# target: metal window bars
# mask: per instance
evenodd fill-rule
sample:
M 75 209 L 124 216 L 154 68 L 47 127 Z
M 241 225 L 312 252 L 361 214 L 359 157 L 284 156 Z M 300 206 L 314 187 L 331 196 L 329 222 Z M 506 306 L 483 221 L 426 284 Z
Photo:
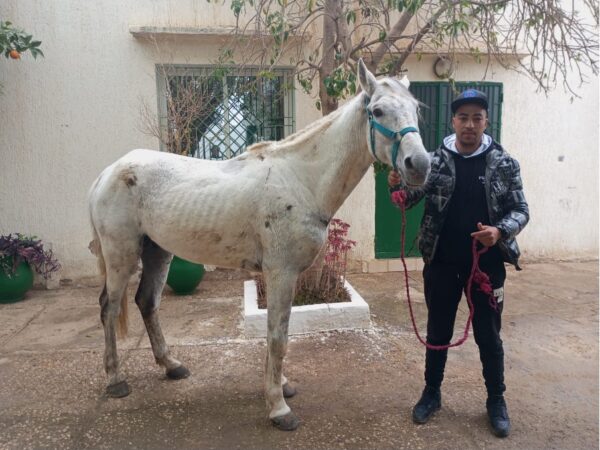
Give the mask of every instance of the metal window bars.
M 267 72 L 254 68 L 221 68 L 206 66 L 157 66 L 159 104 L 159 118 L 161 129 L 166 138 L 161 140 L 162 150 L 186 154 L 197 158 L 219 160 L 232 158 L 244 152 L 247 146 L 260 141 L 279 140 L 295 131 L 293 79 L 291 70 L 278 69 Z

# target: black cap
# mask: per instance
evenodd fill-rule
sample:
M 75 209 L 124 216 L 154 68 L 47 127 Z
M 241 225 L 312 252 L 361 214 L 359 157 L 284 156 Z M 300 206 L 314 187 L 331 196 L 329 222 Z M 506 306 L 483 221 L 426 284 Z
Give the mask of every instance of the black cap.
M 477 104 L 484 108 L 487 112 L 488 108 L 488 100 L 487 96 L 483 92 L 473 89 L 467 89 L 459 94 L 451 104 L 451 108 L 452 114 L 455 114 L 459 107 L 466 104 Z

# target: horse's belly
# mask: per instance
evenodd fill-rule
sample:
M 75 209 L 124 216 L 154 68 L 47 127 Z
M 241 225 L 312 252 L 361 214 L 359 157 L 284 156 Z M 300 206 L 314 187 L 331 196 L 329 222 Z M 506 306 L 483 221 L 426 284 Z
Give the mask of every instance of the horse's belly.
M 262 255 L 259 242 L 249 228 L 241 226 L 231 226 L 227 229 L 195 227 L 193 230 L 188 227 L 177 228 L 173 226 L 168 233 L 161 233 L 159 228 L 155 228 L 155 233 L 151 227 L 146 231 L 147 235 L 160 246 L 166 250 L 184 259 L 198 263 L 216 265 L 221 267 L 242 268 L 253 271 L 261 271 Z
M 256 180 L 246 177 L 231 177 L 208 171 L 195 173 L 194 177 L 181 175 L 175 181 L 156 183 L 149 177 L 144 181 L 138 209 L 142 231 L 164 249 L 180 257 L 196 262 L 234 268 L 242 267 L 257 271 L 261 263 L 260 241 L 254 232 L 253 218 L 256 214 L 256 200 L 250 193 L 257 192 Z

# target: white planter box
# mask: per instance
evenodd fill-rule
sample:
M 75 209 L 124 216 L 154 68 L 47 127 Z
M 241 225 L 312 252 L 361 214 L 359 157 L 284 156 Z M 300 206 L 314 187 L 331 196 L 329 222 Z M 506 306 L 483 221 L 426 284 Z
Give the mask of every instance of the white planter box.
M 371 326 L 369 306 L 350 284 L 346 280 L 345 285 L 351 296 L 351 302 L 344 302 L 297 306 L 292 307 L 289 329 L 290 335 L 332 330 L 364 328 L 370 328 Z M 246 337 L 265 337 L 267 333 L 267 309 L 258 309 L 256 285 L 253 279 L 244 282 L 244 329 Z

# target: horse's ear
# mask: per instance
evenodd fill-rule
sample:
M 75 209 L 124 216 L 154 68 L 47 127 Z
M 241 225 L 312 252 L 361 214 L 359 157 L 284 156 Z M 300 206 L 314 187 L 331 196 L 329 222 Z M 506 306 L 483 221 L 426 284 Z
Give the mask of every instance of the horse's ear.
M 400 80 L 401 84 L 402 84 L 408 89 L 410 85 L 410 82 L 407 76 L 405 74 Z
M 371 97 L 376 89 L 376 85 L 377 81 L 373 74 L 368 70 L 361 57 L 358 62 L 358 76 L 361 88 L 365 91 L 368 96 Z

